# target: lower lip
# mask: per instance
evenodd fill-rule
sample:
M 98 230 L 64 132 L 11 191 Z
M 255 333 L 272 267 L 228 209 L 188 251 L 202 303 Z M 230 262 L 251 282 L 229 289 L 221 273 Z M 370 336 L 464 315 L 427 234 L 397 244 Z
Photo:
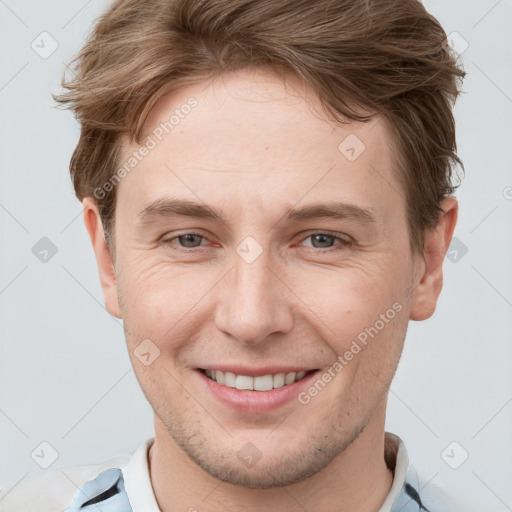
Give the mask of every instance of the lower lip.
M 237 411 L 248 413 L 259 413 L 271 411 L 276 409 L 298 396 L 298 395 L 315 377 L 319 371 L 317 370 L 306 376 L 301 380 L 285 386 L 267 391 L 240 390 L 219 384 L 214 380 L 209 378 L 201 370 L 196 370 L 199 375 L 206 386 L 219 400 Z

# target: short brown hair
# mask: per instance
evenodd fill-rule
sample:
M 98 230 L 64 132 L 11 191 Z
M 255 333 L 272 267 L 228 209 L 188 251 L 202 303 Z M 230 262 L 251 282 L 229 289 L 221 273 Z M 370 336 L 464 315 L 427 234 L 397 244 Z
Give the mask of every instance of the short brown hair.
M 150 110 L 162 96 L 185 86 L 232 71 L 260 65 L 288 71 L 302 80 L 316 92 L 326 111 L 339 121 L 364 121 L 379 113 L 391 123 L 398 152 L 395 165 L 406 197 L 411 249 L 423 251 L 425 229 L 436 227 L 441 210 L 440 202 L 457 188 L 452 182 L 454 163 L 464 167 L 456 154 L 455 124 L 452 108 L 460 92 L 458 86 L 465 74 L 447 43 L 447 36 L 440 24 L 417 0 L 117 0 L 98 20 L 85 45 L 73 60 L 73 75 L 69 81 L 62 77 L 62 86 L 68 91 L 53 98 L 62 104 L 68 104 L 81 124 L 81 136 L 69 163 L 77 198 L 90 196 L 112 178 L 119 164 L 119 137 L 125 135 L 140 145 L 144 123 Z M 113 226 L 116 196 L 114 187 L 99 198 L 95 196 L 106 232 Z

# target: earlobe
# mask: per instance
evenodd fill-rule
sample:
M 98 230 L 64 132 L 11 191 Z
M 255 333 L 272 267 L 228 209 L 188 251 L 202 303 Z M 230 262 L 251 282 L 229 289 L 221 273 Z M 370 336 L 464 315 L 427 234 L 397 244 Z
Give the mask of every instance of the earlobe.
M 444 199 L 441 203 L 443 212 L 440 216 L 438 224 L 434 229 L 426 231 L 425 238 L 424 250 L 416 280 L 410 315 L 410 320 L 424 320 L 430 318 L 434 313 L 439 295 L 443 285 L 443 276 L 442 267 L 446 253 L 449 247 L 457 221 L 458 209 L 458 201 L 451 196 Z
M 90 238 L 95 255 L 105 302 L 106 310 L 117 318 L 121 318 L 118 296 L 117 283 L 115 272 L 115 268 L 109 248 L 105 240 L 103 226 L 96 201 L 92 197 L 87 197 L 82 201 L 84 222 Z

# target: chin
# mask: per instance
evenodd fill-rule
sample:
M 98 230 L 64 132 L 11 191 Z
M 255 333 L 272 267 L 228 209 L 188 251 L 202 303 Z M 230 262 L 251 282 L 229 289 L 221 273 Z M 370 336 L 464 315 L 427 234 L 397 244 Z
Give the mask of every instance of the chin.
M 325 468 L 350 445 L 363 429 L 359 428 L 349 433 L 324 426 L 322 432 L 318 428 L 316 434 L 308 434 L 305 440 L 291 434 L 285 437 L 289 440 L 288 446 L 282 440 L 264 440 L 273 434 L 266 434 L 263 438 L 255 432 L 254 443 L 247 440 L 247 432 L 241 440 L 234 436 L 225 436 L 226 440 L 213 440 L 199 428 L 189 429 L 185 432 L 175 426 L 167 429 L 174 441 L 196 465 L 215 478 L 233 485 L 249 488 L 262 489 L 281 487 L 304 481 Z

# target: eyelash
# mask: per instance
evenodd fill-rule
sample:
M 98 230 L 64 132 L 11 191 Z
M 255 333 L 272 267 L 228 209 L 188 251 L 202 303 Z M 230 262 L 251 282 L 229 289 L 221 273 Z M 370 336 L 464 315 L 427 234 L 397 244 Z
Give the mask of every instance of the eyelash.
M 340 247 L 329 247 L 323 248 L 309 247 L 313 252 L 324 253 L 351 247 L 353 244 L 352 240 L 342 238 L 333 232 L 327 231 L 319 231 L 310 233 L 303 239 L 300 241 L 304 241 L 318 235 L 323 235 L 338 240 L 340 242 Z M 187 232 L 175 236 L 166 240 L 162 240 L 162 245 L 170 246 L 173 242 L 181 237 L 189 235 L 193 235 L 205 239 L 207 238 L 203 235 L 195 232 Z M 189 253 L 194 250 L 201 249 L 202 246 L 188 248 L 180 246 L 176 250 Z

